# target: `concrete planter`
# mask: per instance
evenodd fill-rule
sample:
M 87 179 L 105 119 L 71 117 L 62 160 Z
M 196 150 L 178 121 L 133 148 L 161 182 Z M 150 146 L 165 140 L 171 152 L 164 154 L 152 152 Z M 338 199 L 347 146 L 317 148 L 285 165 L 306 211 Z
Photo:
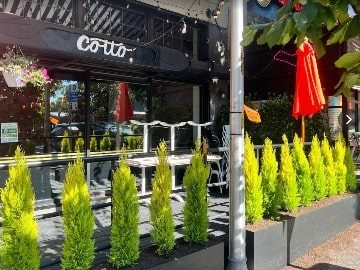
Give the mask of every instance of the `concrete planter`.
M 289 217 L 287 221 L 288 251 L 288 264 L 304 254 L 310 249 L 325 242 L 327 240 L 356 223 L 360 217 L 360 194 L 352 194 L 332 204 L 297 217 Z
M 287 216 L 285 220 L 263 229 L 254 232 L 246 230 L 246 251 L 248 270 L 278 270 L 285 266 L 304 254 L 312 248 L 323 243 L 327 240 L 346 229 L 360 220 L 360 194 L 351 194 L 331 204 L 298 216 Z
M 185 270 L 183 269 L 190 270 L 197 270 L 201 269 L 214 270 L 224 270 L 224 243 L 222 242 L 206 248 L 190 254 L 176 259 L 166 263 L 150 268 L 150 270 Z
M 247 262 L 248 270 L 277 270 L 287 265 L 287 221 L 282 221 L 263 229 L 256 231 L 246 231 L 246 250 Z

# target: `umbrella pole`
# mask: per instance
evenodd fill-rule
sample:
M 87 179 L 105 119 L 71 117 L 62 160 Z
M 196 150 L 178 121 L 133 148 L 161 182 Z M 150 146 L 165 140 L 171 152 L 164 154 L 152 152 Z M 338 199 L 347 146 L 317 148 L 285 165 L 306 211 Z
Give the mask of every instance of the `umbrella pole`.
M 302 116 L 301 129 L 301 134 L 302 144 L 306 143 L 305 142 L 305 118 L 306 117 Z

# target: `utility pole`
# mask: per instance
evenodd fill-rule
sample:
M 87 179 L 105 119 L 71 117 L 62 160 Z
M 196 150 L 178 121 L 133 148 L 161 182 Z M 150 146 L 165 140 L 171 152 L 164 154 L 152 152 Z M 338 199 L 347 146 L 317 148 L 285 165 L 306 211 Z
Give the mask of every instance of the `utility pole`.
M 241 44 L 246 11 L 246 0 L 231 0 L 231 17 L 230 28 L 231 32 L 230 71 L 230 186 L 230 190 L 229 229 L 229 253 L 227 270 L 247 270 L 245 247 L 245 194 L 244 161 L 244 143 L 243 120 L 244 86 L 244 53 Z

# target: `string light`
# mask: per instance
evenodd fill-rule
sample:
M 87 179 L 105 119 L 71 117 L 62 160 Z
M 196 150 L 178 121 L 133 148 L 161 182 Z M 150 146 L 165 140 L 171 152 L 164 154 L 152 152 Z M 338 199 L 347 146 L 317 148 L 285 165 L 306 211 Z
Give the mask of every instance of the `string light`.
M 133 57 L 130 57 L 129 59 L 129 63 L 132 64 L 134 60 Z
M 198 14 L 196 14 L 196 17 L 194 23 L 197 24 L 198 20 Z
M 130 5 L 131 4 L 127 4 L 126 8 L 129 9 Z
M 182 34 L 186 34 L 187 30 L 187 26 L 184 20 L 183 21 L 183 27 L 181 31 Z

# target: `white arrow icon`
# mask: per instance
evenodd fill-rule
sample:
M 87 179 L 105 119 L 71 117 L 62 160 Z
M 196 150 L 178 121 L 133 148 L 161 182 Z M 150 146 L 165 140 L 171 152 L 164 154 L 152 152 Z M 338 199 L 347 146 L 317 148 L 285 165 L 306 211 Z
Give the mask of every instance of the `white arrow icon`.
M 348 122 L 347 120 L 346 125 L 348 125 L 352 120 L 352 118 L 348 115 L 345 116 L 348 118 Z

